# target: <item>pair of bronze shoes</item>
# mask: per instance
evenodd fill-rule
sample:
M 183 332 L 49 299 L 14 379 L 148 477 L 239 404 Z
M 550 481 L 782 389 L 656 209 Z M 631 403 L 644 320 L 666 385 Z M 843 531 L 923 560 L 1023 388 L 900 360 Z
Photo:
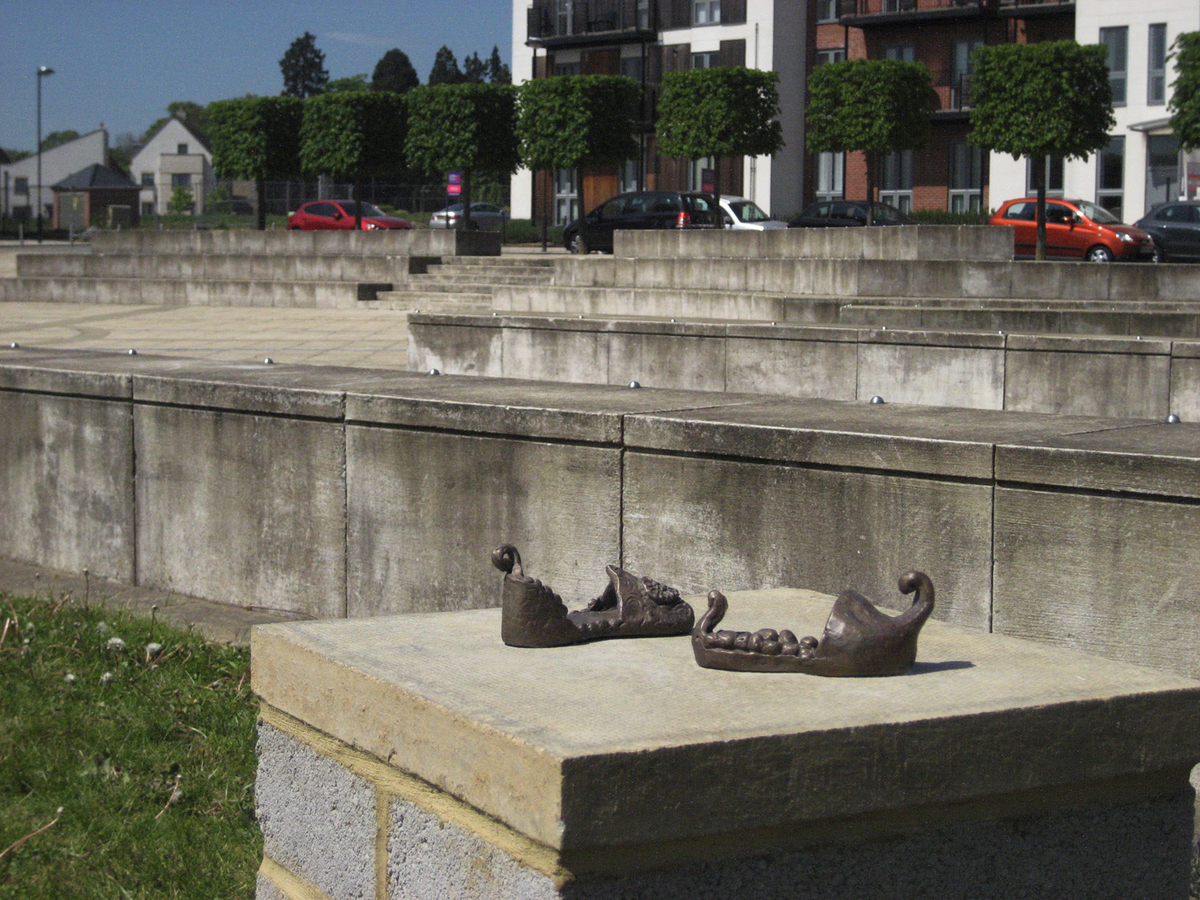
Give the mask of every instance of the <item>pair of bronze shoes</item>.
M 848 589 L 836 599 L 820 640 L 811 636 L 798 639 L 789 630 L 762 629 L 753 633 L 715 630 L 729 608 L 726 597 L 715 589 L 708 594 L 708 610 L 697 623 L 692 609 L 675 589 L 611 565 L 606 568 L 610 584 L 582 610 L 568 612 L 561 598 L 539 581 L 525 575 L 517 548 L 506 543 L 492 553 L 492 562 L 503 574 L 501 639 L 509 646 L 547 648 L 607 638 L 683 635 L 691 632 L 694 657 L 701 667 L 734 671 L 793 672 L 834 677 L 892 676 L 907 673 L 915 663 L 919 631 L 934 607 L 934 588 L 927 574 L 910 570 L 898 580 L 901 593 L 915 595 L 910 608 L 896 617 L 885 614 L 863 595 Z

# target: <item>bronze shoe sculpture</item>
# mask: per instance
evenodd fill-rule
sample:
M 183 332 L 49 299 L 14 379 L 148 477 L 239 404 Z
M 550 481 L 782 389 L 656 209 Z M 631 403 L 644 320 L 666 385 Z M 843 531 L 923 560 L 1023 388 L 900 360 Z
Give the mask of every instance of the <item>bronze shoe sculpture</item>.
M 503 572 L 501 638 L 506 645 L 521 647 L 552 647 L 610 638 L 685 635 L 693 628 L 694 612 L 675 589 L 648 578 L 641 578 L 613 565 L 606 566 L 609 583 L 599 597 L 590 601 L 586 609 L 568 612 L 561 598 L 538 580 L 525 575 L 519 553 L 514 546 L 505 543 L 492 553 L 492 563 Z
M 895 617 L 883 613 L 863 595 L 851 590 L 844 591 L 835 601 L 820 641 L 810 636 L 797 640 L 791 631 L 767 629 L 752 632 L 714 631 L 729 609 L 726 597 L 718 590 L 709 592 L 709 608 L 691 633 L 694 656 L 700 667 L 747 672 L 793 672 L 832 677 L 893 676 L 909 672 L 916 660 L 918 633 L 934 608 L 934 589 L 930 578 L 922 572 L 910 571 L 899 578 L 899 590 L 905 595 L 916 592 L 911 607 Z

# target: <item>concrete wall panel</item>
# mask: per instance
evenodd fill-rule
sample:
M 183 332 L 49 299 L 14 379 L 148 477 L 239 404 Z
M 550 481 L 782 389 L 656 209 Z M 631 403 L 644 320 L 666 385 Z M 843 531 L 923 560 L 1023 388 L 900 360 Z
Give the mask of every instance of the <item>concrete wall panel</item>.
M 134 582 L 134 519 L 132 411 L 129 402 L 0 391 L 0 508 L 0 554 L 77 573 L 87 567 L 93 574 L 127 583 Z
M 138 405 L 135 411 L 138 530 L 138 583 L 228 603 L 266 606 L 325 617 L 344 615 L 345 573 L 345 462 L 341 423 L 174 407 Z
M 503 374 L 507 377 L 577 383 L 607 383 L 609 375 L 609 335 L 595 331 L 555 330 L 551 331 L 535 328 L 506 327 L 503 331 Z
M 347 430 L 348 524 L 348 616 L 488 607 L 500 604 L 500 575 L 490 562 L 490 551 L 503 542 L 516 544 L 531 569 L 574 609 L 603 589 L 604 565 L 618 561 L 620 550 L 620 450 L 611 448 L 350 425 Z
M 863 342 L 858 345 L 857 396 L 861 400 L 877 395 L 888 401 L 937 406 L 956 406 L 977 409 L 1004 409 L 1005 357 L 1003 350 L 978 347 L 947 347 L 916 343 L 912 344 Z
M 779 394 L 796 397 L 816 397 L 851 401 L 856 398 L 857 364 L 857 345 L 853 342 L 806 340 L 778 340 L 729 337 L 726 349 L 726 391 L 737 392 Z
M 1200 677 L 1200 600 L 1194 588 L 1200 579 L 1200 505 L 997 486 L 995 493 L 995 568 L 994 631 Z
M 1005 393 L 1005 409 L 1064 414 L 1146 418 L 1166 416 L 1170 389 L 1170 356 L 1163 355 L 1010 349 L 1007 355 L 1007 373 Z
M 451 326 L 410 321 L 408 331 L 407 365 L 410 371 L 427 372 L 434 367 L 444 374 L 464 374 L 497 377 L 503 375 L 503 336 L 500 327 Z
M 625 458 L 625 499 L 622 519 L 626 567 L 691 592 L 767 588 L 799 583 L 834 595 L 850 587 L 891 608 L 908 605 L 895 587 L 900 574 L 915 567 L 929 574 L 939 592 L 935 616 L 959 624 L 987 628 L 990 605 L 991 486 L 985 485 L 722 460 L 628 452 Z M 763 623 L 764 627 L 785 628 L 787 623 Z

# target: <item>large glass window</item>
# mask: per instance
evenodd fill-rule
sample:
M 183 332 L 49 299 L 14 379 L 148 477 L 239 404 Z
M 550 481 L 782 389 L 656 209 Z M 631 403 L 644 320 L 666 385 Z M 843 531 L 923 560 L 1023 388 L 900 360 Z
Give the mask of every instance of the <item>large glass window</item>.
M 1176 199 L 1181 196 L 1181 184 L 1179 160 L 1179 138 L 1174 135 L 1149 135 L 1147 139 L 1146 199 L 1145 204 L 1147 210 L 1156 204 Z
M 913 169 L 913 151 L 907 150 L 888 154 L 882 159 L 880 183 L 880 200 L 906 212 L 910 211 L 912 207 Z
M 573 62 L 558 62 L 556 61 L 554 65 L 554 76 L 568 76 L 581 74 L 581 63 L 577 61 Z
M 640 189 L 639 178 L 639 161 L 635 159 L 627 160 L 621 165 L 618 178 L 618 191 L 621 193 L 632 192 Z
M 915 62 L 915 46 L 910 44 L 888 46 L 884 50 L 884 58 L 904 62 Z
M 188 173 L 174 173 L 171 177 L 171 182 L 173 187 L 191 187 L 191 175 Z
M 720 24 L 721 19 L 721 5 L 720 0 L 693 0 L 692 5 L 693 14 L 691 22 L 695 25 Z
M 983 45 L 982 39 L 978 38 L 954 41 L 952 52 L 951 83 L 951 108 L 958 110 L 970 108 L 970 78 L 972 70 L 971 55 L 975 49 Z
M 14 178 L 13 183 L 13 189 L 15 194 L 22 195 L 29 195 L 29 177 L 19 176 Z
M 1123 198 L 1125 147 L 1125 136 L 1115 136 L 1110 138 L 1108 144 L 1097 154 L 1097 204 L 1111 212 L 1119 220 L 1123 218 Z
M 982 207 L 983 165 L 983 153 L 980 147 L 964 142 L 955 142 L 950 145 L 949 209 L 955 212 L 977 211 Z
M 145 171 L 141 173 L 140 180 L 141 186 L 145 188 L 152 188 L 156 185 L 153 171 Z
M 691 59 L 691 68 L 696 69 L 707 69 L 719 66 L 719 52 L 714 51 L 712 52 L 701 52 L 693 53 Z
M 637 22 L 637 27 L 642 30 L 648 30 L 650 27 L 650 0 L 637 0 L 636 10 Z
M 1106 48 L 1107 56 L 1106 62 L 1109 68 L 1109 77 L 1114 106 L 1124 106 L 1126 101 L 1128 42 L 1128 26 L 1104 28 L 1099 29 L 1099 42 Z
M 832 22 L 837 20 L 838 16 L 838 0 L 817 0 L 817 18 L 818 22 Z
M 704 183 L 703 174 L 704 170 L 711 170 L 715 169 L 714 159 L 711 157 L 705 157 L 691 162 L 689 166 L 688 181 L 688 191 L 702 191 L 704 188 Z
M 1043 161 L 1044 169 L 1046 196 L 1062 197 L 1064 193 L 1063 184 L 1063 162 L 1062 158 L 1046 156 Z M 1036 186 L 1032 161 L 1027 160 L 1026 173 L 1026 191 L 1029 196 L 1034 196 L 1036 192 Z
M 1161 105 L 1165 103 L 1165 78 L 1167 51 L 1167 27 L 1165 23 L 1149 24 L 1148 43 L 1147 100 L 1148 105 Z
M 573 20 L 574 0 L 557 0 L 556 13 L 556 34 L 562 36 L 571 35 L 573 27 Z
M 844 194 L 844 154 L 828 152 L 824 152 L 816 155 L 816 184 L 815 189 L 816 199 L 821 201 L 828 200 L 841 199 Z
M 554 180 L 555 206 L 555 213 L 554 224 L 564 225 L 579 218 L 578 195 L 576 184 L 575 170 L 571 168 L 556 169 Z
M 814 65 L 816 67 L 845 60 L 845 48 L 832 48 L 816 51 Z

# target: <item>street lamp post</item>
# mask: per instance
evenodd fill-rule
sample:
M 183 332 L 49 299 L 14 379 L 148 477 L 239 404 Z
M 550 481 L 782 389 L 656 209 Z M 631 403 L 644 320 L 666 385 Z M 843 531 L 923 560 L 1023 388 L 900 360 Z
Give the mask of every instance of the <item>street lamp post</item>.
M 37 185 L 36 189 L 37 215 L 37 241 L 41 244 L 43 236 L 43 213 L 42 184 L 42 167 L 41 163 L 42 151 L 42 120 L 41 116 L 42 94 L 42 81 L 43 77 L 54 74 L 54 70 L 46 66 L 39 66 L 37 73 Z

